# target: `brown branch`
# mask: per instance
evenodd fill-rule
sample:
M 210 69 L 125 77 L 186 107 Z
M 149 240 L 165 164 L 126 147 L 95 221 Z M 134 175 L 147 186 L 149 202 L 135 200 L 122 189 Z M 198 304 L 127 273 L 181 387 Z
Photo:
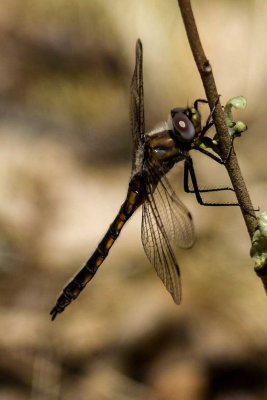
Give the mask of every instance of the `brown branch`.
M 210 109 L 212 109 L 215 103 L 218 98 L 218 94 L 211 66 L 204 52 L 199 36 L 192 9 L 190 0 L 178 0 L 189 42 L 195 61 L 201 77 Z M 240 170 L 235 152 L 233 150 L 230 157 L 226 165 L 227 170 L 238 200 L 248 232 L 251 239 L 257 226 L 257 220 L 250 197 Z M 230 139 L 227 126 L 226 125 L 222 108 L 219 101 L 214 113 L 214 122 L 219 139 L 222 159 L 226 159 L 230 143 Z M 261 270 L 261 278 L 264 284 L 265 288 L 267 288 L 267 270 L 263 275 Z

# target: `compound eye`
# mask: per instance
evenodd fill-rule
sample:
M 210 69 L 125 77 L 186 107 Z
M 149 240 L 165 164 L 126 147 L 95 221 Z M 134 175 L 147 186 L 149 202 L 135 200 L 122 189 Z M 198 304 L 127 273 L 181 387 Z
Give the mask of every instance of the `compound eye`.
M 181 112 L 177 112 L 172 118 L 173 125 L 176 131 L 181 135 L 182 139 L 186 140 L 187 141 L 191 141 L 194 137 L 196 132 L 194 126 L 187 116 Z

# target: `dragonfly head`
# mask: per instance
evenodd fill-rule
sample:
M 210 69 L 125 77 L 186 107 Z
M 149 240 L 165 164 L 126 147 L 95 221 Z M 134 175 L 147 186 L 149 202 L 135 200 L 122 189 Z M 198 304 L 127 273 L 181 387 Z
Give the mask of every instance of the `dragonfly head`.
M 190 143 L 197 139 L 201 131 L 201 116 L 199 112 L 196 108 L 192 107 L 190 108 L 175 108 L 171 110 L 170 115 L 171 124 L 173 128 L 173 132 L 177 140 L 186 143 Z

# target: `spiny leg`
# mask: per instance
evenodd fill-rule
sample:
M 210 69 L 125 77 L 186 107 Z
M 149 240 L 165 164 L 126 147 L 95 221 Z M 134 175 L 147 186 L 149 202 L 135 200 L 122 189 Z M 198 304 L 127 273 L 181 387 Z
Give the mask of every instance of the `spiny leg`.
M 200 147 L 194 147 L 194 149 L 204 154 L 212 159 L 222 165 L 226 165 L 229 160 L 231 153 L 233 149 L 233 145 L 234 137 L 231 137 L 230 145 L 228 151 L 226 158 L 224 159 L 216 155 L 215 155 L 207 150 Z M 211 140 L 210 137 L 209 139 Z
M 222 188 L 206 189 L 199 189 L 194 169 L 193 164 L 193 162 L 190 156 L 188 156 L 185 161 L 184 170 L 184 188 L 185 192 L 190 193 L 194 193 L 199 204 L 203 205 L 204 206 L 239 206 L 239 203 L 235 202 L 236 203 L 215 203 L 205 202 L 202 198 L 200 193 L 207 192 L 216 192 L 229 190 L 234 192 L 233 188 L 226 187 Z M 193 189 L 189 189 L 189 173 L 190 175 L 193 187 Z
M 213 120 L 212 120 L 214 112 L 218 104 L 220 97 L 220 95 L 219 95 L 211 111 L 210 112 L 206 122 L 204 126 L 201 131 L 200 137 L 203 137 L 205 134 L 214 124 Z M 198 112 L 198 103 L 201 103 L 208 104 L 208 101 L 203 99 L 197 99 L 194 103 L 194 107 Z
M 201 139 L 210 128 L 214 125 L 214 121 L 212 120 L 214 112 L 219 102 L 220 96 L 219 94 L 218 97 L 210 113 L 204 126 L 201 131 L 199 138 Z M 233 144 L 234 136 L 231 136 L 231 140 L 227 155 L 225 159 L 224 159 L 217 157 L 217 159 L 213 157 L 211 153 L 206 151 L 205 149 L 199 148 L 196 147 L 196 149 L 207 155 L 220 163 L 225 165 L 229 160 L 233 148 Z M 197 99 L 194 103 L 194 109 L 195 107 L 198 111 L 198 103 L 203 103 L 207 104 L 208 102 L 207 100 L 201 99 Z M 215 151 L 214 148 L 213 142 L 211 138 L 207 138 L 209 139 L 211 143 L 210 147 L 216 152 L 218 152 L 217 149 Z

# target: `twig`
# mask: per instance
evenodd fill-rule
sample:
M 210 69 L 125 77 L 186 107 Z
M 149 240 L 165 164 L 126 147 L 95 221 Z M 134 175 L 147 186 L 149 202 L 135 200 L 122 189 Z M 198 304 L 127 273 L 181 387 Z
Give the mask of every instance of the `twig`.
M 205 54 L 201 43 L 193 14 L 190 0 L 178 0 L 182 16 L 190 45 L 195 61 L 201 77 L 210 109 L 212 109 L 215 103 L 218 98 L 218 94 L 211 66 Z M 250 235 L 251 240 L 257 226 L 257 220 L 242 174 L 234 151 L 232 151 L 231 155 L 226 165 L 227 170 L 238 200 L 249 235 Z M 222 108 L 219 101 L 214 113 L 214 121 L 219 140 L 222 158 L 226 160 L 230 143 L 230 139 L 227 126 L 226 125 Z M 265 271 L 264 276 L 260 276 L 266 289 L 267 287 L 267 271 Z

